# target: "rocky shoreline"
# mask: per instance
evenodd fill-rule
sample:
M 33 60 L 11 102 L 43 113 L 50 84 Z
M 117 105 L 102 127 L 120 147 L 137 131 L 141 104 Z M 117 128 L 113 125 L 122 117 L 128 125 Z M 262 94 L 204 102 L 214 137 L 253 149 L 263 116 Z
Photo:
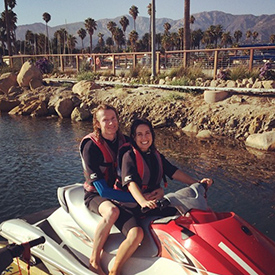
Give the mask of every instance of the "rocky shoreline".
M 275 113 L 274 108 L 275 98 L 272 94 L 268 95 L 227 94 L 217 101 L 209 101 L 209 96 L 206 92 L 202 93 L 186 91 L 185 92 L 148 87 L 124 87 L 120 83 L 114 87 L 102 86 L 98 83 L 90 81 L 80 81 L 75 84 L 65 83 L 45 82 L 41 79 L 29 80 L 27 85 L 15 85 L 14 80 L 18 82 L 18 76 L 9 75 L 10 82 L 0 81 L 0 112 L 12 115 L 20 115 L 38 117 L 42 116 L 68 118 L 78 121 L 88 120 L 92 118 L 92 110 L 99 104 L 104 102 L 112 105 L 118 109 L 122 123 L 127 126 L 134 117 L 146 117 L 152 121 L 154 127 L 162 128 L 171 127 L 181 133 L 191 134 L 204 139 L 227 137 L 243 140 L 248 146 L 263 150 L 275 150 Z

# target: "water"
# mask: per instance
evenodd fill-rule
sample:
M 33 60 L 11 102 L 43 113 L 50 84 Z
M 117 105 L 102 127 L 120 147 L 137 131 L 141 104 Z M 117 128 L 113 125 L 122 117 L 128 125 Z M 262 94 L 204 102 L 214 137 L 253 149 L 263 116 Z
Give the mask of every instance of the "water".
M 57 187 L 84 181 L 78 149 L 81 138 L 91 130 L 91 122 L 80 123 L 64 120 L 50 118 L 11 117 L 3 114 L 0 118 L 0 185 L 1 189 L 0 198 L 0 222 L 8 219 L 17 217 L 53 207 L 58 206 L 56 191 Z M 208 193 L 208 202 L 215 211 L 233 211 L 255 226 L 266 235 L 275 240 L 275 152 L 268 153 L 249 150 L 236 141 L 224 139 L 208 141 L 200 141 L 191 137 L 158 129 L 156 142 L 159 149 L 172 162 L 194 177 L 201 178 L 205 176 L 211 177 L 216 181 Z M 181 187 L 181 183 L 170 181 L 166 192 L 177 190 Z

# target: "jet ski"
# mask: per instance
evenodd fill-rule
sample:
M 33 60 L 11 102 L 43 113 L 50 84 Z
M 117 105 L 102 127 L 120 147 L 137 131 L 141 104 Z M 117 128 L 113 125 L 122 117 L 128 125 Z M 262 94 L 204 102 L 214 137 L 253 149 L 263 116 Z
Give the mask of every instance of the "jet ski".
M 222 275 L 255 274 L 270 275 L 275 273 L 275 242 L 270 239 L 233 212 L 215 212 L 208 208 L 195 195 L 194 200 L 186 198 L 185 188 L 168 194 L 158 203 L 158 208 L 171 207 L 176 207 L 178 212 L 175 216 L 165 217 L 147 217 L 142 220 L 142 224 L 145 234 L 144 239 L 137 250 L 122 268 L 122 275 L 187 274 Z M 90 212 L 84 204 L 84 193 L 83 184 L 78 183 L 58 188 L 57 194 L 59 199 L 60 207 L 37 213 L 23 219 L 13 219 L 3 222 L 0 226 L 0 234 L 11 243 L 24 243 L 41 237 L 45 237 L 45 242 L 31 248 L 32 264 L 43 263 L 43 267 L 50 274 L 57 275 L 61 274 L 74 275 L 90 275 L 95 273 L 89 270 L 89 259 L 92 249 L 95 229 L 101 217 Z M 113 264 L 117 250 L 124 237 L 114 225 L 102 252 L 102 266 L 107 275 Z

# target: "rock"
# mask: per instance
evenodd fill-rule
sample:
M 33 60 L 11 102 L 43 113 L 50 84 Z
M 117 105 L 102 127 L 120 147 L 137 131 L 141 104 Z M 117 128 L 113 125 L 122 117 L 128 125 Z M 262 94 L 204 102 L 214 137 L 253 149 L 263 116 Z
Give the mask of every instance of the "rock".
M 101 87 L 101 86 L 92 81 L 84 80 L 82 80 L 74 85 L 72 89 L 73 93 L 75 93 L 81 96 L 91 93 L 92 91 L 96 89 L 100 89 Z
M 207 130 L 202 130 L 201 132 L 200 130 L 196 136 L 197 138 L 204 139 L 211 139 L 212 137 L 211 131 Z
M 0 78 L 0 90 L 6 94 L 7 94 L 9 90 L 12 86 L 16 86 L 17 85 L 17 81 L 16 79 L 17 77 L 15 73 L 4 73 L 6 74 L 2 74 Z
M 273 132 L 267 132 L 259 134 L 255 134 L 248 136 L 245 142 L 246 146 L 247 146 L 261 150 L 263 150 L 270 151 L 275 150 L 275 131 L 271 131 Z
M 263 86 L 262 81 L 260 81 L 257 79 L 253 85 L 252 88 L 255 89 L 259 89 L 263 88 Z
M 0 112 L 9 112 L 14 108 L 20 104 L 20 101 L 16 100 L 2 99 L 0 99 Z
M 71 114 L 71 119 L 76 121 L 80 121 L 89 120 L 87 119 L 91 118 L 91 113 L 86 108 L 76 107 L 75 107 Z
M 34 90 L 38 88 L 39 87 L 43 86 L 43 83 L 41 79 L 32 78 L 29 83 L 29 85 L 32 91 L 33 90 Z
M 64 99 L 60 99 L 57 103 L 55 107 L 55 110 L 59 117 L 64 118 L 68 118 L 70 117 L 72 112 L 74 108 L 74 105 L 71 99 L 70 98 L 66 98 Z
M 28 87 L 31 80 L 34 79 L 42 80 L 42 74 L 38 68 L 30 61 L 26 61 L 21 68 L 19 73 L 17 77 L 17 81 L 20 87 Z
M 265 89 L 274 89 L 275 87 L 275 81 L 273 80 L 265 80 L 267 81 L 262 81 L 263 87 Z
M 252 120 L 252 122 L 251 122 L 248 130 L 249 134 L 253 134 L 258 132 L 261 129 L 263 120 L 264 120 L 264 116 L 262 115 L 261 115 L 257 117 Z
M 165 79 L 160 79 L 159 81 L 159 85 L 165 85 Z
M 182 129 L 183 132 L 188 132 L 197 133 L 198 131 L 198 126 L 192 122 L 183 128 Z
M 229 93 L 225 91 L 206 90 L 204 92 L 204 100 L 208 103 L 213 103 L 223 100 L 229 96 Z
M 237 84 L 236 82 L 232 80 L 228 80 L 226 83 L 226 86 L 229 88 L 234 88 L 238 85 Z

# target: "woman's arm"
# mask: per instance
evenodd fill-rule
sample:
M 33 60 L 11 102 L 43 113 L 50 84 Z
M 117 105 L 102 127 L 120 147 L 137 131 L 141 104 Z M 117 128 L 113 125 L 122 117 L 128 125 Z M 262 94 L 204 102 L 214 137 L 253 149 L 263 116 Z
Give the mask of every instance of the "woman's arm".
M 153 209 L 157 207 L 155 201 L 151 200 L 146 200 L 137 184 L 135 182 L 131 181 L 128 185 L 128 189 L 136 201 L 140 206 L 144 208 L 145 207 L 150 207 L 148 208 Z
M 176 180 L 177 180 L 183 183 L 190 185 L 194 183 L 199 182 L 197 181 L 182 171 L 178 169 L 177 169 L 173 175 L 172 176 L 173 179 Z

